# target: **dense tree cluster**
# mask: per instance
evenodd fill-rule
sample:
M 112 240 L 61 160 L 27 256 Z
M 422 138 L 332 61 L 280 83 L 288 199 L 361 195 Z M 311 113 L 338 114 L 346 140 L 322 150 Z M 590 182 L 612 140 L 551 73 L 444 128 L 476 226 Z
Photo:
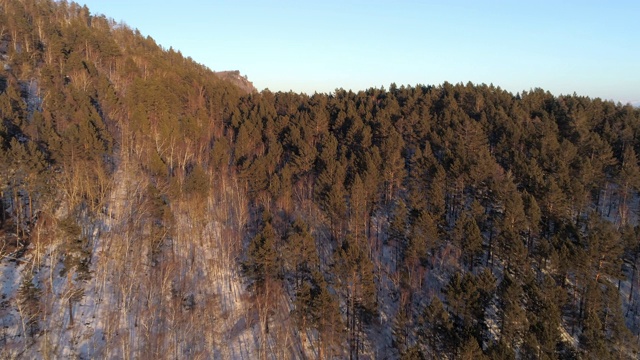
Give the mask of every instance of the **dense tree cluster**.
M 124 228 L 126 253 L 148 259 L 146 304 L 160 310 L 139 351 L 162 355 L 164 343 L 187 334 L 163 337 L 161 325 L 198 306 L 186 277 L 177 269 L 194 267 L 196 235 L 186 241 L 178 229 L 187 220 L 191 229 L 212 220 L 214 204 L 225 204 L 226 222 L 236 224 L 223 246 L 233 250 L 257 308 L 261 337 L 278 343 L 285 312 L 318 358 L 347 357 L 353 359 L 380 351 L 403 358 L 503 358 L 550 359 L 580 357 L 604 359 L 637 357 L 640 329 L 637 293 L 639 191 L 640 111 L 630 106 L 576 95 L 555 96 L 538 88 L 513 94 L 492 85 L 456 84 L 401 86 L 355 92 L 338 89 L 330 94 L 246 93 L 180 53 L 157 45 L 151 38 L 72 3 L 42 0 L 0 1 L 0 174 L 2 242 L 0 256 L 18 258 L 39 244 L 39 227 L 53 227 L 62 243 L 64 270 L 75 290 L 68 298 L 70 321 L 84 283 L 97 273 L 91 224 L 112 211 L 112 195 L 123 181 L 137 190 L 128 197 L 139 211 L 128 215 L 133 225 Z M 18 303 L 24 310 L 23 333 L 33 335 L 45 326 L 37 306 L 46 295 L 33 274 L 23 279 Z M 137 302 L 135 294 L 123 287 L 121 298 Z M 123 254 L 123 263 L 135 260 Z M 394 350 L 377 348 L 388 343 Z M 144 272 L 131 264 L 126 269 Z
M 260 93 L 243 99 L 228 121 L 235 137 L 232 167 L 246 182 L 254 206 L 268 208 L 287 223 L 301 218 L 313 225 L 317 246 L 334 254 L 321 268 L 331 282 L 347 320 L 352 351 L 360 339 L 353 332 L 367 317 L 353 307 L 354 293 L 375 285 L 377 294 L 370 293 L 370 314 L 378 314 L 374 299 L 389 295 L 394 297 L 396 343 L 401 353 L 428 354 L 437 351 L 460 357 L 467 350 L 494 356 L 560 357 L 574 351 L 619 357 L 632 345 L 630 330 L 638 331 L 631 291 L 623 308 L 621 282 L 635 283 L 637 239 L 634 234 L 638 213 L 637 159 L 640 112 L 632 107 L 574 95 L 557 97 L 538 89 L 514 95 L 494 86 L 446 83 L 440 86 L 392 87 L 355 92 L 339 89 L 333 94 Z M 581 340 L 577 350 L 568 344 L 563 332 Z M 372 271 L 374 282 L 362 283 Z M 445 333 L 427 334 L 435 328 Z

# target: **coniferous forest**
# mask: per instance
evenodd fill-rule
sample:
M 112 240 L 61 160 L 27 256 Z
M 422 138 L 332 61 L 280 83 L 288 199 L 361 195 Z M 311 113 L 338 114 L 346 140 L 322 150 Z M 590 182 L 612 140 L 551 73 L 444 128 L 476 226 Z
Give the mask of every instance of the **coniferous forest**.
M 512 94 L 497 86 L 473 83 L 401 86 L 310 95 L 256 90 L 236 72 L 216 73 L 172 48 L 166 49 L 137 30 L 71 2 L 46 0 L 0 0 L 0 358 L 345 359 L 388 358 L 417 359 L 637 359 L 640 351 L 640 301 L 639 276 L 640 108 L 576 95 L 555 95 L 538 88 Z

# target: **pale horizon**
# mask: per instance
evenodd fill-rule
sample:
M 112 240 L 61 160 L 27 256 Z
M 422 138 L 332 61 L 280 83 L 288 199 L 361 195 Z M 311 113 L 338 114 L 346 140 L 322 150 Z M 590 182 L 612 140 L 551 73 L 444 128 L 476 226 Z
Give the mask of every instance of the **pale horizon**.
M 640 106 L 640 48 L 636 44 L 640 28 L 637 16 L 640 12 L 640 4 L 629 1 L 598 2 L 594 1 L 527 1 L 523 2 L 491 1 L 482 2 L 464 1 L 442 3 L 430 1 L 335 1 L 313 2 L 208 1 L 186 0 L 171 6 L 164 6 L 155 1 L 83 0 L 93 15 L 101 14 L 140 30 L 143 35 L 150 36 L 165 48 L 172 48 L 215 71 L 238 70 L 250 80 L 258 90 L 331 93 L 338 88 L 355 91 L 399 85 L 439 85 L 444 82 L 455 83 L 493 84 L 513 93 L 542 88 L 556 95 L 574 94 Z

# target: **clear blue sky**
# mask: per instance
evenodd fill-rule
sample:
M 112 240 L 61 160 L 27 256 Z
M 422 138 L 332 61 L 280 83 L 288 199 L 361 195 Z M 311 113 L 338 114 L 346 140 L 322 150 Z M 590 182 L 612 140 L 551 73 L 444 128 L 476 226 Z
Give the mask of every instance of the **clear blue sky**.
M 289 1 L 225 1 L 80 0 L 79 4 L 86 4 L 93 14 L 102 14 L 140 30 L 142 34 L 149 35 L 165 48 L 172 47 L 214 70 L 240 70 L 260 90 L 307 92 L 331 92 L 338 88 L 357 90 L 390 85 L 393 81 L 398 85 L 433 84 L 467 82 L 493 84 L 514 92 L 540 87 L 555 94 L 577 94 L 640 104 L 640 1 L 565 0 L 459 1 L 391 1 L 307 0 Z

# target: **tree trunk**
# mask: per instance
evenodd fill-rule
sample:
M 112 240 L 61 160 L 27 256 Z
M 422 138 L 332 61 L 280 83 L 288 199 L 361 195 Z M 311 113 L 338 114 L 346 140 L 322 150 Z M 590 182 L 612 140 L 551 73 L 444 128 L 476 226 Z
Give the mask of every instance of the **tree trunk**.
M 493 253 L 492 249 L 493 241 L 493 225 L 490 229 L 489 238 L 488 248 L 487 259 L 487 265 L 490 265 L 490 269 L 493 269 Z
M 68 300 L 69 314 L 69 326 L 73 326 L 74 325 L 73 312 L 73 304 L 71 299 Z
M 637 252 L 634 257 L 634 259 L 632 269 L 632 275 L 630 285 L 630 289 L 628 299 L 629 304 L 631 304 L 633 296 L 634 286 L 635 281 L 635 277 L 637 269 L 636 265 L 637 259 Z
M 4 226 L 6 220 L 5 215 L 4 195 L 4 192 L 0 192 L 0 210 L 2 213 L 2 221 L 1 225 Z
M 15 232 L 17 240 L 17 245 L 20 246 L 20 234 L 19 227 L 21 219 L 21 209 L 19 205 L 18 193 L 17 188 L 14 188 L 14 203 L 13 205 L 16 216 Z

